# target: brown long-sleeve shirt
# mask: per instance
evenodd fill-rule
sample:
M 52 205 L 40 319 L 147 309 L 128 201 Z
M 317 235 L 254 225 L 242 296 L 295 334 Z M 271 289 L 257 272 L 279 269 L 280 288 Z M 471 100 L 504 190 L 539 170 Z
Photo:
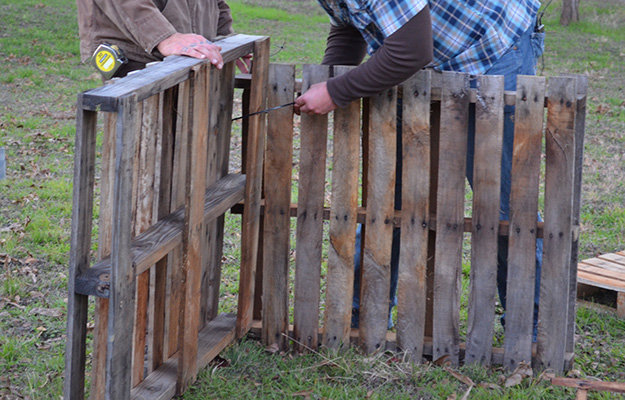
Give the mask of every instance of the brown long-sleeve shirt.
M 162 55 L 156 50 L 157 45 L 163 40 L 175 33 L 195 33 L 210 39 L 218 36 L 232 33 L 232 20 L 229 7 L 224 0 L 77 0 L 79 29 L 81 44 L 81 54 L 83 61 L 87 60 L 99 44 L 104 43 L 115 45 L 122 49 L 129 59 L 141 63 L 145 63 L 161 59 Z
M 425 8 L 395 32 L 384 40 L 383 45 L 364 63 L 346 74 L 329 79 L 327 83 L 327 89 L 332 99 L 337 106 L 343 106 L 356 99 L 371 96 L 404 81 L 429 63 L 433 56 L 433 44 L 429 6 Z M 333 26 L 329 34 L 325 53 L 322 64 L 329 65 L 359 65 L 365 57 L 366 49 L 366 43 L 358 30 L 351 26 Z

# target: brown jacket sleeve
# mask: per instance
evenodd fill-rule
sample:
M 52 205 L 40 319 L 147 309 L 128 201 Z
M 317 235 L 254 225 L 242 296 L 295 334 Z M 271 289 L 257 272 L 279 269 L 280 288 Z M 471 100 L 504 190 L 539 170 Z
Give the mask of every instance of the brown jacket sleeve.
M 433 56 L 433 46 L 429 8 L 426 7 L 394 33 L 384 40 L 384 44 L 365 63 L 343 75 L 329 79 L 327 83 L 327 89 L 332 99 L 337 106 L 341 107 L 358 98 L 371 96 L 404 81 L 429 63 Z M 357 64 L 362 59 L 360 47 L 351 52 L 349 56 L 340 56 L 340 51 L 335 51 L 341 47 L 334 42 L 324 58 L 324 63 L 338 65 L 338 61 L 351 65 Z M 343 28 L 342 38 L 343 46 L 350 40 L 354 41 L 355 39 L 347 39 L 348 32 L 347 28 Z
M 230 8 L 224 0 L 218 0 L 219 16 L 217 34 L 219 36 L 223 36 L 228 35 L 234 33 L 232 26 L 233 18 L 232 20 L 231 12 Z
M 160 42 L 175 33 L 176 29 L 163 15 L 151 0 L 138 0 L 130 1 L 108 0 L 95 0 L 95 2 L 104 13 L 117 27 L 125 36 L 143 49 L 148 53 L 152 52 Z

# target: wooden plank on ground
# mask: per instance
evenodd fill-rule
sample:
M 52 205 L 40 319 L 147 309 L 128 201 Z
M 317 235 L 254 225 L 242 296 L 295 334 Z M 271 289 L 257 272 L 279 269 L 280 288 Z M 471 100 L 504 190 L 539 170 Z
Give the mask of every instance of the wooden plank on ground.
M 597 257 L 600 260 L 609 262 L 617 265 L 619 269 L 623 270 L 625 273 L 625 256 L 621 255 L 617 253 L 611 253 L 607 254 L 604 254 Z
M 582 184 L 582 175 L 584 152 L 584 139 L 586 108 L 586 101 L 588 85 L 588 77 L 584 75 L 575 75 L 577 82 L 577 96 L 575 122 L 575 162 L 573 204 L 573 227 L 580 227 L 581 196 Z M 569 281 L 569 297 L 566 352 L 573 353 L 575 345 L 575 331 L 577 288 L 577 270 L 579 247 L 579 234 L 575 234 L 573 238 L 571 249 L 570 274 Z
M 89 268 L 95 176 L 95 158 L 97 113 L 82 110 L 80 104 L 83 96 L 79 95 L 78 100 L 76 145 L 74 167 L 74 180 L 71 245 L 68 286 L 68 309 L 65 366 L 64 396 L 65 400 L 74 399 L 84 399 L 84 394 L 88 300 L 87 296 L 76 294 L 74 290 L 75 277 Z
M 327 277 L 325 304 L 324 329 L 322 340 L 323 345 L 333 349 L 349 345 L 349 338 L 353 295 L 355 239 L 358 193 L 360 121 L 360 101 L 356 100 L 334 112 L 332 190 L 330 217 Z M 336 66 L 334 70 L 334 76 L 345 74 L 354 67 Z
M 183 231 L 183 273 L 184 285 L 182 295 L 179 334 L 179 361 L 177 390 L 178 394 L 182 394 L 195 379 L 197 372 L 197 340 L 198 336 L 201 288 L 202 245 L 203 215 L 203 199 L 206 186 L 206 152 L 210 117 L 208 112 L 210 80 L 209 67 L 205 65 L 194 70 L 194 76 L 192 86 L 193 102 L 191 119 L 192 123 L 191 134 L 188 142 L 187 159 L 187 172 L 185 195 L 185 221 Z
M 131 261 L 131 244 L 133 169 L 135 138 L 134 132 L 138 129 L 139 124 L 137 110 L 137 99 L 133 96 L 121 99 L 116 131 L 115 195 L 113 210 L 113 235 L 111 257 L 111 291 L 108 324 L 106 375 L 106 387 L 107 397 L 121 400 L 130 398 L 131 376 L 128 372 L 128 367 L 131 363 L 132 351 L 132 335 L 128 335 L 128 328 L 134 325 L 135 301 L 134 303 L 135 275 Z
M 501 163 L 492 160 L 501 160 L 503 132 L 503 103 L 504 81 L 503 76 L 480 76 L 477 80 L 477 95 L 479 100 L 475 106 L 475 148 L 473 172 L 472 252 L 471 257 L 470 291 L 468 317 L 467 345 L 465 363 L 478 363 L 489 366 L 491 358 L 497 277 L 497 254 L 499 223 L 500 187 Z
M 392 88 L 370 98 L 367 188 L 367 213 L 361 284 L 360 311 L 360 337 L 361 347 L 368 354 L 384 349 L 386 336 L 389 306 L 391 249 L 393 225 L 396 167 L 396 88 Z
M 265 207 L 263 229 L 263 276 L 262 301 L 263 307 L 262 318 L 263 322 L 262 341 L 265 346 L 275 346 L 284 351 L 288 344 L 285 336 L 288 332 L 288 295 L 290 228 L 290 220 L 289 211 L 291 199 L 291 183 L 293 143 L 293 108 L 282 108 L 267 115 L 267 145 L 265 151 L 264 186 L 265 196 Z M 272 107 L 293 101 L 294 93 L 295 66 L 284 64 L 270 64 L 268 78 L 267 107 Z
M 257 260 L 260 217 L 260 205 L 262 186 L 262 173 L 265 136 L 265 114 L 257 114 L 249 118 L 249 127 L 246 158 L 246 173 L 247 181 L 245 195 L 245 208 L 242 219 L 242 232 L 241 267 L 239 283 L 237 326 L 237 337 L 242 337 L 249 329 L 253 315 L 253 310 L 255 275 Z M 257 112 L 265 108 L 266 100 L 266 85 L 268 72 L 269 50 L 269 39 L 265 38 L 255 42 L 250 99 L 250 113 Z
M 580 262 L 580 270 L 589 273 L 623 282 L 625 282 L 625 269 L 621 265 L 597 258 L 592 258 Z
M 427 290 L 426 286 L 427 250 L 429 227 L 430 148 L 430 131 L 431 71 L 423 71 L 419 72 L 403 84 L 402 141 L 403 154 L 401 243 L 399 264 L 397 344 L 414 362 L 421 363 L 425 328 L 426 302 Z
M 459 317 L 460 295 L 461 260 L 462 255 L 464 199 L 469 101 L 468 93 L 469 87 L 469 77 L 465 74 L 443 72 L 443 90 L 441 104 L 441 113 L 438 172 L 436 239 L 434 280 L 433 351 L 434 360 L 447 356 L 452 365 L 459 365 Z
M 221 314 L 207 323 L 205 327 L 199 332 L 198 339 L 198 369 L 206 367 L 219 353 L 235 340 L 235 334 L 236 316 L 232 314 Z
M 317 348 L 318 338 L 321 261 L 321 253 L 323 222 L 323 211 L 325 188 L 326 152 L 328 115 L 310 115 L 302 114 L 301 119 L 299 176 L 298 193 L 298 210 L 296 234 L 296 265 L 294 289 L 294 323 L 295 347 L 298 351 Z M 303 93 L 315 83 L 326 81 L 329 76 L 329 66 L 305 65 L 303 72 Z
M 517 101 L 514 118 L 515 124 L 513 155 L 511 175 L 510 213 L 506 318 L 504 348 L 504 367 L 509 370 L 514 370 L 520 362 L 531 362 L 531 353 L 533 325 L 536 249 L 537 215 L 538 209 L 538 191 L 542 132 L 543 126 L 543 105 L 545 92 L 544 77 L 536 77 L 518 76 L 517 81 Z
M 541 283 L 538 336 L 537 341 L 537 365 L 542 369 L 552 369 L 558 374 L 563 372 L 568 319 L 570 263 L 572 236 L 574 179 L 575 167 L 575 140 L 576 78 L 554 77 L 549 80 L 549 94 L 546 137 L 545 204 L 544 250 Z

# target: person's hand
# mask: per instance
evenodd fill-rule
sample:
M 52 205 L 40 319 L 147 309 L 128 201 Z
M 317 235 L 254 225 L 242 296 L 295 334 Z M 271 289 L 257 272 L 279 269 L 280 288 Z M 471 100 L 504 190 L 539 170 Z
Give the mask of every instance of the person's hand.
M 248 54 L 248 55 L 243 56 L 236 60 L 236 64 L 241 73 L 245 74 L 249 74 L 251 69 L 252 61 L 252 54 Z
M 311 115 L 316 114 L 325 114 L 337 108 L 336 104 L 332 100 L 327 89 L 327 85 L 326 82 L 321 82 L 313 85 L 303 94 L 295 100 L 294 110 L 298 115 L 301 112 Z
M 221 47 L 214 44 L 201 35 L 193 34 L 175 33 L 159 43 L 157 46 L 158 51 L 164 56 L 177 55 L 183 55 L 201 59 L 207 59 L 220 70 L 223 66 L 223 60 L 220 53 Z

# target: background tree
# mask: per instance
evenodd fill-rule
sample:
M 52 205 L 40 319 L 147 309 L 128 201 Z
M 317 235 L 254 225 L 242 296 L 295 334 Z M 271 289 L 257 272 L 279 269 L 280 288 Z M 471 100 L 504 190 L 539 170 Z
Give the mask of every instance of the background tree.
M 560 24 L 564 26 L 568 26 L 572 22 L 579 22 L 579 0 L 563 0 L 562 5 L 562 11 L 560 20 Z

